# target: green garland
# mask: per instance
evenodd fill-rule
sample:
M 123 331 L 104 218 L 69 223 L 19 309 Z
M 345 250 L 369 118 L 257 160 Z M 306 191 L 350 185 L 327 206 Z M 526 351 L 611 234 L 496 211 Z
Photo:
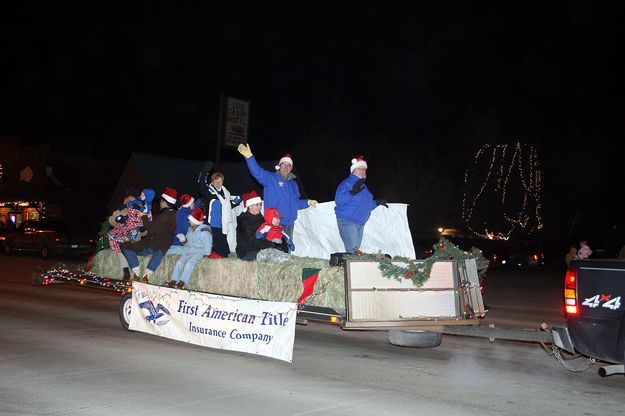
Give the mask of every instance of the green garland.
M 346 259 L 353 260 L 370 260 L 379 262 L 379 268 L 383 276 L 401 281 L 403 279 L 411 279 L 416 287 L 421 287 L 429 278 L 432 267 L 435 262 L 441 260 L 455 260 L 457 261 L 475 258 L 479 274 L 484 273 L 488 267 L 488 260 L 484 259 L 481 250 L 473 247 L 470 252 L 465 252 L 457 247 L 447 239 L 441 238 L 437 243 L 432 246 L 433 250 L 432 255 L 423 261 L 418 263 L 413 260 L 403 257 L 398 256 L 391 258 L 381 253 L 371 254 L 359 254 L 346 256 Z M 392 263 L 394 262 L 403 262 L 408 264 L 404 267 Z

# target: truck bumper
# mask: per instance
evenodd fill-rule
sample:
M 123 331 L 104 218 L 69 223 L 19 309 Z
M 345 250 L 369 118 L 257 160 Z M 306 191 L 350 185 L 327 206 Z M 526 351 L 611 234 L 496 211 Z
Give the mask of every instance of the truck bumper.
M 575 353 L 575 351 L 567 326 L 553 326 L 551 330 L 554 345 L 570 353 Z

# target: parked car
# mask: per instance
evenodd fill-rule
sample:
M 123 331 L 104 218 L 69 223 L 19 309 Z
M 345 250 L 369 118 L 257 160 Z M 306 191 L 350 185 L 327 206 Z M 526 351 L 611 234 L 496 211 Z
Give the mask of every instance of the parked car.
M 545 262 L 545 258 L 544 249 L 541 243 L 532 241 L 510 241 L 503 244 L 499 247 L 494 249 L 490 254 L 490 263 L 492 268 L 504 268 L 520 270 L 530 269 L 544 266 Z
M 6 255 L 10 255 L 14 252 L 25 252 L 36 253 L 45 259 L 52 255 L 69 255 L 77 258 L 83 255 L 91 255 L 95 250 L 95 240 L 84 236 L 80 236 L 69 232 L 66 226 L 62 221 L 52 220 L 45 220 L 43 221 L 24 221 L 17 229 L 8 232 L 4 235 L 3 250 Z
M 6 223 L 1 223 L 0 226 L 0 248 L 4 250 L 4 245 L 6 238 L 6 237 L 10 232 L 14 231 L 14 227 Z

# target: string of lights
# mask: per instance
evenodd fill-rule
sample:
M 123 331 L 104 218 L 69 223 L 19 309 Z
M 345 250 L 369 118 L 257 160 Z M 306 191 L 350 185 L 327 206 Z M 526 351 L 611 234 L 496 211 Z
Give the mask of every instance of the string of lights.
M 542 191 L 542 173 L 539 163 L 538 153 L 533 145 L 517 143 L 513 145 L 506 144 L 498 145 L 485 144 L 477 151 L 465 172 L 461 218 L 469 230 L 478 236 L 491 239 L 508 239 L 515 232 L 533 233 L 543 228 L 541 195 Z M 479 214 L 480 204 L 486 205 L 493 201 L 497 203 L 495 214 L 491 211 L 489 216 L 476 214 L 476 206 Z M 518 202 L 513 197 L 518 197 Z
M 61 283 L 106 289 L 122 293 L 131 291 L 131 282 L 101 277 L 81 269 L 72 270 L 64 265 L 59 265 L 45 271 L 39 276 L 33 276 L 33 282 L 43 285 L 48 285 Z

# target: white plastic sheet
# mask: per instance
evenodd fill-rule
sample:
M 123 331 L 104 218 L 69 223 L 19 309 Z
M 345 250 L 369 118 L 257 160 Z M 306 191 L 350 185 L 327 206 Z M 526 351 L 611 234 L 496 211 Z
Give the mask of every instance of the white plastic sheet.
M 345 248 L 339 234 L 334 208 L 336 204 L 332 201 L 317 205 L 298 212 L 298 218 L 295 223 L 293 240 L 297 249 L 292 254 L 303 257 L 311 257 L 329 259 L 332 253 L 345 252 Z M 397 203 L 390 203 L 388 209 L 380 205 L 374 210 L 365 226 L 361 250 L 368 253 L 380 252 L 394 256 L 401 256 L 415 259 L 415 251 L 407 219 L 407 204 Z

